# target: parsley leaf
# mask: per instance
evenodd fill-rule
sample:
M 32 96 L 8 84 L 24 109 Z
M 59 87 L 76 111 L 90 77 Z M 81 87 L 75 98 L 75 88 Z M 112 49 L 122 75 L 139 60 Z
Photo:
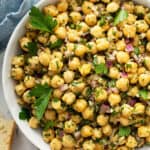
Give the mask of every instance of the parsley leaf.
M 26 44 L 26 47 L 29 51 L 28 52 L 30 56 L 35 56 L 37 54 L 38 46 L 37 48 L 37 43 L 35 42 L 29 42 L 27 46 Z
M 99 26 L 102 26 L 106 24 L 105 18 L 106 20 L 105 16 L 102 16 L 99 22 Z
M 38 84 L 37 86 L 33 88 L 30 92 L 30 96 L 35 96 L 36 98 L 34 106 L 35 106 L 35 114 L 38 120 L 41 120 L 46 109 L 50 98 L 51 96 L 52 90 L 47 84 L 43 85 Z
M 101 63 L 99 64 L 95 64 L 94 67 L 96 74 L 106 74 L 104 75 L 108 74 L 108 69 L 106 65 L 107 64 Z
M 141 54 L 140 53 L 140 49 L 137 47 L 134 48 L 134 53 L 137 55 Z
M 148 98 L 148 91 L 144 89 L 143 89 L 139 91 L 139 95 L 143 100 L 147 100 Z
M 123 21 L 124 20 L 128 17 L 128 12 L 126 10 L 122 9 L 120 9 L 117 13 L 114 19 L 114 25 L 116 25 Z
M 53 43 L 50 43 L 49 47 L 51 48 L 49 49 L 55 49 L 61 47 L 63 43 L 63 40 L 59 39 Z
M 30 117 L 30 113 L 29 109 L 23 107 L 19 113 L 19 119 L 22 120 L 28 120 Z
M 119 130 L 118 135 L 122 137 L 123 136 L 128 136 L 131 132 L 131 131 L 130 127 L 119 127 Z
M 46 123 L 44 129 L 45 130 L 49 130 L 47 129 L 52 128 L 57 124 L 53 121 L 49 121 L 47 122 Z
M 52 16 L 48 16 L 47 14 L 47 16 L 42 13 L 38 8 L 34 7 L 32 7 L 31 10 L 30 14 L 29 12 L 30 18 L 30 22 L 33 27 L 34 28 L 38 30 L 43 31 L 49 32 L 51 33 L 56 26 L 57 25 L 57 21 L 55 19 L 54 20 Z

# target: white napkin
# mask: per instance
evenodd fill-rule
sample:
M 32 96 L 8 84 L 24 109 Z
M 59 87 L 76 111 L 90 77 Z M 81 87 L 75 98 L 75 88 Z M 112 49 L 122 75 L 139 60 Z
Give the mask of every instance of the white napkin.
M 143 4 L 145 6 L 150 8 L 150 0 L 132 0 L 135 2 L 139 4 Z

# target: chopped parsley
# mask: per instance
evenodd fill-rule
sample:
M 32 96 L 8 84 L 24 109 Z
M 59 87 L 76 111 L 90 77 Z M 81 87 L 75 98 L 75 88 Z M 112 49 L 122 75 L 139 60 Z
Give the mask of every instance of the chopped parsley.
M 50 99 L 52 91 L 52 90 L 46 83 L 45 85 L 37 84 L 32 90 L 31 88 L 30 94 L 29 92 L 30 96 L 35 96 L 36 98 L 34 106 L 35 108 L 35 114 L 38 120 L 41 120 L 46 109 Z
M 105 18 L 106 20 L 105 16 L 102 16 L 99 21 L 99 26 L 102 26 L 106 24 Z
M 148 91 L 146 89 L 142 89 L 139 91 L 139 95 L 143 100 L 147 100 L 148 98 Z
M 44 130 L 48 130 L 50 128 L 55 128 L 53 127 L 57 124 L 53 121 L 50 121 L 46 122 L 46 123 L 44 127 Z
M 29 109 L 23 107 L 19 113 L 19 119 L 22 120 L 29 120 L 30 117 L 30 113 Z
M 140 49 L 137 47 L 134 48 L 134 53 L 137 55 L 141 54 L 140 53 Z
M 119 130 L 118 135 L 122 137 L 122 136 L 126 136 L 130 135 L 131 131 L 130 127 L 119 127 Z
M 24 47 L 28 49 L 28 53 L 30 56 L 34 56 L 37 55 L 38 47 L 36 42 L 29 42 L 28 45 L 27 45 Z
M 53 43 L 51 43 L 49 44 L 49 48 L 52 49 L 60 48 L 62 46 L 63 42 L 63 40 L 59 39 Z
M 32 7 L 30 13 L 29 12 L 30 18 L 30 23 L 32 26 L 34 28 L 38 30 L 52 33 L 53 29 L 56 27 L 57 23 L 57 22 L 52 16 L 48 15 L 44 15 L 38 8 L 34 7 Z

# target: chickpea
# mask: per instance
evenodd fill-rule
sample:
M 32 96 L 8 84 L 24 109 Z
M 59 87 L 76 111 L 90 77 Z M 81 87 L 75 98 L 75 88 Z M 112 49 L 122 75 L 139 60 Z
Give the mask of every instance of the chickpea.
M 17 95 L 20 96 L 25 92 L 26 88 L 24 84 L 23 83 L 19 83 L 21 84 L 17 84 L 15 87 L 15 90 Z
M 107 98 L 107 91 L 106 90 L 101 88 L 102 87 L 98 87 L 95 89 L 94 98 L 95 96 L 95 101 L 98 102 L 105 101 Z
M 123 4 L 123 8 L 130 13 L 133 13 L 134 12 L 134 8 L 135 4 L 134 3 L 130 1 L 131 2 L 124 2 Z
M 108 118 L 109 120 L 108 116 L 106 116 L 102 114 L 100 115 L 98 115 L 97 118 L 97 122 L 99 126 L 105 126 L 108 122 Z
M 26 87 L 27 88 L 31 88 L 35 86 L 36 82 L 34 77 L 30 76 L 25 76 L 24 80 L 24 84 Z
M 85 76 L 91 73 L 92 65 L 90 64 L 85 64 L 81 65 L 81 67 L 79 68 L 79 72 L 80 72 L 82 76 Z
M 122 33 L 119 31 L 118 31 L 117 27 L 111 27 L 108 31 L 107 33 L 108 39 L 112 40 L 116 40 L 122 36 Z
M 76 95 L 72 92 L 67 92 L 63 95 L 62 99 L 67 105 L 71 105 L 75 100 L 76 99 Z
M 150 70 L 150 56 L 146 56 L 144 60 L 144 63 L 148 70 Z
M 95 149 L 93 150 L 104 150 L 104 145 L 99 143 L 95 143 Z
M 88 51 L 89 53 L 96 54 L 97 52 L 97 47 L 95 42 L 89 42 L 87 43 Z
M 58 120 L 61 121 L 66 121 L 66 117 L 68 120 L 67 116 L 68 118 L 69 113 L 65 111 L 58 114 Z
M 55 138 L 53 138 L 50 143 L 50 146 L 52 150 L 61 150 L 62 148 L 62 143 L 59 139 Z
M 150 129 L 146 126 L 140 126 L 138 129 L 138 136 L 142 138 L 145 137 L 143 138 L 148 137 L 150 136 Z
M 136 5 L 135 8 L 135 13 L 138 15 L 145 15 L 146 12 L 144 7 L 140 5 Z
M 125 37 L 130 38 L 134 38 L 136 34 L 136 26 L 134 25 L 128 25 L 126 24 L 123 28 L 123 33 Z
M 73 57 L 71 61 L 70 60 L 68 65 L 70 70 L 77 70 L 80 66 L 80 61 L 78 57 Z
M 150 140 L 150 136 L 148 137 L 146 137 L 146 142 L 148 142 L 149 144 Z
M 52 140 L 55 136 L 54 130 L 50 129 L 43 131 L 43 133 L 42 133 L 44 141 L 48 143 Z
M 41 34 L 36 38 L 38 38 L 38 42 L 44 44 L 46 44 L 48 40 L 48 37 L 42 34 Z
M 50 59 L 56 58 L 60 60 L 62 60 L 63 56 L 63 54 L 62 53 L 58 51 L 54 51 L 52 55 L 52 58 Z
M 43 86 L 45 84 L 50 85 L 50 77 L 48 75 L 44 75 L 42 78 L 41 83 Z
M 97 49 L 99 51 L 103 51 L 108 49 L 109 48 L 109 44 L 110 44 L 108 40 L 105 38 L 101 38 L 97 40 L 96 39 Z
M 46 67 L 49 65 L 50 61 L 50 55 L 48 55 L 48 54 L 44 52 L 40 52 L 39 55 L 39 60 L 42 65 Z
M 69 17 L 67 13 L 65 12 L 60 14 L 59 14 L 56 19 L 58 23 L 59 26 L 64 26 L 68 23 L 69 19 Z
M 95 37 L 97 38 L 101 38 L 104 37 L 104 32 L 102 28 L 103 27 L 101 27 L 97 25 L 93 27 L 92 27 L 90 31 L 90 34 Z
M 49 69 L 48 67 L 49 71 L 55 72 L 53 73 L 56 73 L 61 71 L 63 67 L 63 63 L 60 59 L 56 58 L 55 58 L 51 60 L 49 64 Z
M 28 59 L 28 61 L 29 65 L 32 70 L 38 70 L 40 66 L 39 57 L 38 56 L 34 56 Z
M 131 148 L 135 148 L 137 146 L 137 142 L 135 138 L 132 136 L 128 136 L 126 144 L 127 147 Z
M 119 90 L 124 92 L 128 90 L 129 86 L 129 80 L 126 78 L 121 78 L 116 81 L 116 86 Z
M 72 82 L 72 83 L 69 88 L 70 88 L 71 91 L 75 93 L 79 93 L 80 92 L 81 93 L 85 87 L 85 83 L 80 80 L 74 80 L 74 82 Z
M 138 69 L 138 73 L 139 75 L 145 73 L 146 72 L 146 68 L 144 67 L 139 67 Z
M 92 13 L 92 8 L 94 7 L 93 3 L 86 1 L 84 1 L 82 5 L 82 11 L 84 14 L 88 14 Z
M 53 96 L 57 98 L 61 98 L 61 97 L 63 93 L 64 92 L 59 89 L 54 89 L 53 92 Z
M 38 128 L 39 122 L 37 118 L 33 117 L 32 116 L 29 120 L 29 122 L 28 122 L 30 127 L 34 129 Z
M 111 67 L 109 71 L 109 77 L 113 79 L 118 79 L 120 75 L 119 76 L 119 72 L 118 68 L 114 67 Z
M 23 37 L 19 40 L 20 46 L 22 49 L 23 50 L 27 52 L 28 50 L 28 48 L 26 48 L 31 41 L 32 40 L 26 37 Z
M 128 72 L 132 73 L 136 73 L 137 71 L 138 66 L 137 63 L 133 62 L 129 61 L 131 62 L 126 63 L 125 66 L 125 71 Z
M 119 120 L 121 125 L 124 126 L 128 126 L 129 124 L 129 119 L 124 117 L 120 117 Z
M 136 86 L 132 87 L 130 90 L 129 88 L 128 95 L 132 97 L 136 97 L 138 95 L 139 91 L 138 87 Z
M 116 12 L 119 8 L 119 7 L 118 3 L 114 2 L 110 2 L 107 6 L 106 9 L 108 13 L 112 13 Z
M 83 118 L 85 119 L 92 120 L 94 117 L 94 111 L 93 107 L 87 107 L 82 113 Z
M 101 55 L 94 55 L 94 60 L 96 61 L 96 65 L 97 64 L 105 63 L 104 64 L 106 63 L 105 58 L 105 56 Z
M 80 21 L 81 21 L 82 17 L 80 13 L 78 12 L 74 12 L 76 11 L 72 12 L 71 11 L 70 16 L 71 18 L 74 23 L 76 23 Z
M 74 109 L 78 112 L 82 112 L 86 109 L 87 105 L 87 101 L 83 99 L 77 99 L 74 105 L 73 106 Z
M 75 142 L 74 138 L 70 135 L 64 135 L 62 139 L 62 143 L 65 148 L 73 148 L 75 146 Z
M 71 120 L 77 124 L 79 124 L 81 121 L 81 117 L 78 115 L 72 115 L 71 118 Z
M 76 124 L 71 120 L 67 121 L 66 121 L 64 125 L 64 131 L 67 133 L 71 133 L 75 132 L 76 128 Z
M 53 110 L 46 110 L 46 111 L 44 115 L 46 120 L 52 120 L 52 121 L 56 119 L 56 112 Z
M 10 63 L 16 67 L 19 67 L 24 66 L 24 61 L 25 63 L 24 56 L 22 55 L 18 56 L 14 56 L 12 60 L 12 63 Z
M 132 14 L 128 14 L 128 16 L 126 20 L 128 25 L 129 23 L 131 25 L 135 23 L 137 17 L 136 16 Z
M 66 0 L 61 0 L 57 5 L 57 9 L 59 12 L 63 12 L 67 11 L 68 7 L 68 4 Z
M 14 68 L 11 69 L 11 74 L 12 78 L 16 80 L 20 80 L 23 79 L 24 75 L 24 72 L 22 68 L 18 67 Z
M 34 98 L 30 96 L 29 93 L 30 91 L 29 90 L 24 92 L 22 97 L 24 102 L 28 104 L 32 103 L 33 99 Z
M 86 140 L 83 144 L 83 150 L 94 150 L 95 149 L 95 145 L 93 141 L 91 140 Z
M 150 29 L 149 29 L 146 34 L 146 36 L 149 42 L 150 40 Z
M 138 78 L 140 86 L 144 87 L 148 85 L 150 82 L 150 75 L 145 73 L 146 74 L 142 74 L 138 76 L 140 77 Z
M 64 79 L 66 83 L 69 83 L 73 81 L 75 75 L 73 71 L 67 70 L 69 71 L 65 71 L 63 75 Z
M 136 28 L 137 28 L 137 32 L 142 33 L 147 31 L 149 27 L 147 23 L 143 20 L 139 20 L 135 22 Z
M 58 110 L 62 109 L 61 108 L 61 101 L 57 99 L 53 99 L 51 103 L 53 109 Z
M 77 44 L 79 45 L 76 45 L 75 52 L 74 52 L 76 56 L 83 57 L 85 54 L 87 50 L 87 47 L 81 44 Z
M 105 134 L 103 135 L 110 136 L 112 133 L 112 127 L 108 124 L 102 127 L 102 132 Z
M 108 97 L 108 101 L 112 107 L 113 106 L 117 105 L 121 102 L 121 98 L 119 94 L 111 93 Z
M 134 106 L 133 114 L 144 114 L 145 110 L 145 106 L 141 103 L 136 103 Z
M 123 116 L 128 118 L 129 117 L 132 115 L 133 107 L 131 107 L 131 106 L 127 104 L 123 104 L 122 107 L 122 114 Z
M 149 25 L 150 23 L 150 13 L 146 13 L 144 17 L 144 19 Z
M 95 14 L 87 14 L 85 18 L 85 22 L 88 24 L 86 25 L 93 26 L 97 23 L 97 18 Z
M 124 40 L 119 40 L 118 42 L 117 40 L 116 46 L 117 50 L 122 51 L 124 51 L 126 47 L 126 44 Z
M 55 30 L 55 34 L 56 34 L 58 38 L 63 39 L 65 39 L 67 35 L 66 29 L 63 27 L 59 27 Z
M 125 146 L 121 146 L 116 149 L 118 150 L 127 150 L 129 149 Z
M 138 81 L 138 75 L 136 74 L 130 73 L 132 74 L 128 74 L 129 79 L 131 84 L 136 84 Z
M 87 125 L 86 125 L 82 127 L 81 130 L 81 136 L 85 138 L 88 137 L 92 136 L 93 130 L 93 128 L 91 126 Z
M 51 86 L 55 88 L 57 88 L 63 85 L 64 83 L 63 77 L 62 79 L 60 76 L 56 75 L 54 75 L 51 81 Z
M 94 127 L 93 132 L 92 138 L 94 139 L 98 139 L 102 137 L 102 130 L 99 128 L 95 128 Z
M 89 26 L 84 22 L 80 22 L 79 26 L 80 24 L 80 31 L 84 33 L 88 31 L 89 31 Z
M 146 45 L 146 49 L 149 53 L 150 51 L 150 43 L 149 41 Z
M 68 40 L 71 42 L 75 42 L 80 41 L 80 36 L 79 32 L 75 31 L 77 30 L 69 29 L 67 33 Z
M 118 63 L 123 64 L 128 62 L 129 60 L 129 54 L 126 52 L 120 51 L 118 52 L 117 52 L 116 56 Z
M 49 15 L 54 17 L 58 15 L 58 11 L 56 7 L 53 5 L 47 5 L 49 6 L 45 6 L 43 10 L 46 15 Z

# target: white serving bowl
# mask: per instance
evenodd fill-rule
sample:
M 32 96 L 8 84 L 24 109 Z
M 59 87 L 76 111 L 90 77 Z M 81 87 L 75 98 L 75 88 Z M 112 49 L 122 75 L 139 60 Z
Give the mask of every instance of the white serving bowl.
M 50 150 L 50 149 L 49 145 L 44 142 L 41 135 L 40 130 L 35 130 L 31 129 L 26 121 L 19 120 L 19 119 L 18 115 L 20 111 L 20 107 L 17 103 L 17 97 L 14 91 L 14 82 L 11 78 L 10 76 L 11 64 L 12 57 L 16 55 L 19 51 L 20 49 L 18 45 L 18 42 L 19 38 L 23 36 L 25 32 L 25 25 L 27 22 L 29 18 L 28 12 L 19 23 L 15 29 L 11 37 L 7 46 L 5 54 L 3 63 L 2 78 L 3 89 L 6 102 L 11 113 L 14 119 L 21 130 L 28 139 L 37 147 L 42 150 Z M 57 1 L 55 0 L 40 0 L 40 1 L 36 6 L 40 8 L 51 3 L 55 3 Z
M 40 130 L 35 130 L 31 129 L 26 121 L 19 120 L 19 119 L 18 115 L 20 111 L 20 107 L 17 103 L 17 97 L 14 91 L 14 87 L 15 83 L 14 82 L 10 76 L 11 65 L 11 61 L 12 57 L 16 55 L 19 51 L 18 40 L 24 35 L 25 31 L 25 25 L 29 18 L 28 12 L 20 22 L 15 29 L 11 37 L 7 46 L 5 54 L 3 63 L 2 78 L 3 89 L 6 102 L 11 113 L 14 119 L 21 130 L 24 134 L 30 141 L 33 144 L 41 150 L 50 150 L 50 149 L 49 145 L 44 142 L 41 135 Z M 41 8 L 46 5 L 52 3 L 54 3 L 58 0 L 41 0 L 36 6 L 40 8 Z M 145 147 L 140 150 L 146 150 L 150 149 L 150 147 Z M 145 0 L 139 1 L 142 2 Z M 146 0 L 146 2 L 150 0 Z M 150 2 L 149 5 L 146 6 L 150 6 Z M 137 0 L 133 0 L 136 1 L 137 3 Z

